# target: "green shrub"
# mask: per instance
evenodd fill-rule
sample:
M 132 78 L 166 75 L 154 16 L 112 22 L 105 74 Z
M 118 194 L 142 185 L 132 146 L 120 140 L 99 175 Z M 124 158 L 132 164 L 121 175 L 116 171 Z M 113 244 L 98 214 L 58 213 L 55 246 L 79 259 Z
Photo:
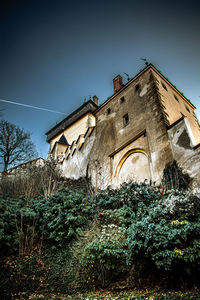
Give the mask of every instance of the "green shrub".
M 199 198 L 191 194 L 191 192 L 186 190 L 179 191 L 175 190 L 172 190 L 167 196 L 165 201 L 164 203 L 165 209 L 168 213 L 170 215 L 177 218 L 186 218 L 190 220 L 194 220 L 199 216 L 200 208 L 200 203 Z
M 90 285 L 97 286 L 104 286 L 115 279 L 116 280 L 117 276 L 121 276 L 126 269 L 125 259 L 126 239 L 126 228 L 122 226 L 118 226 L 114 224 L 101 225 L 97 220 L 90 228 L 84 231 L 79 232 L 78 241 L 73 245 L 73 250 L 80 264 L 81 270 L 85 277 L 85 281 Z
M 172 200 L 170 203 L 169 199 L 173 199 L 174 195 L 170 195 L 167 199 L 153 202 L 148 206 L 139 202 L 135 220 L 130 226 L 128 230 L 127 245 L 128 245 L 127 260 L 129 264 L 137 264 L 137 261 L 141 262 L 142 261 L 151 263 L 154 268 L 162 269 L 175 276 L 179 273 L 183 278 L 184 274 L 198 273 L 200 269 L 200 216 L 199 212 L 194 218 L 192 206 L 194 207 L 195 197 L 190 197 L 183 201 L 183 194 L 176 194 L 176 204 Z M 190 221 L 191 212 L 193 217 Z
M 95 196 L 94 203 L 101 212 L 105 209 L 117 209 L 122 207 L 126 205 L 134 210 L 137 210 L 137 204 L 142 201 L 149 205 L 153 201 L 158 200 L 164 197 L 170 193 L 165 187 L 155 187 L 144 183 L 140 184 L 135 183 L 123 184 L 121 188 L 117 190 L 113 190 L 109 188 L 103 191 L 101 191 Z
M 16 218 L 17 204 L 16 199 L 12 199 L 10 198 L 4 199 L 0 198 L 0 250 L 2 254 L 4 254 L 8 252 L 15 252 L 17 248 L 18 242 L 16 230 Z
M 31 207 L 29 207 L 27 202 L 22 196 L 18 199 L 14 199 L 10 198 L 0 199 L 0 215 L 1 219 L 0 224 L 0 249 L 3 254 L 6 250 L 10 253 L 15 253 L 18 247 L 19 255 L 23 255 L 27 251 L 31 250 L 35 239 L 36 234 L 35 229 L 35 213 Z
M 81 226 L 85 226 L 91 217 L 94 211 L 91 200 L 85 193 L 81 192 L 72 191 L 65 189 L 63 189 L 58 191 L 52 195 L 46 198 L 41 198 L 31 201 L 31 207 L 35 210 L 38 220 L 38 231 L 39 229 L 42 235 L 43 232 L 43 238 L 50 243 L 53 249 L 62 247 L 68 243 L 76 234 Z
M 70 190 L 64 187 L 48 197 L 42 196 L 27 201 L 24 196 L 17 199 L 0 199 L 0 249 L 2 254 L 19 253 L 19 258 L 14 258 L 2 267 L 2 272 L 7 272 L 13 279 L 13 290 L 19 291 L 22 284 L 22 290 L 31 289 L 47 289 L 53 291 L 63 290 L 63 292 L 109 285 L 129 277 L 129 283 L 138 284 L 141 279 L 150 278 L 152 283 L 156 279 L 171 280 L 175 277 L 180 279 L 179 283 L 184 280 L 193 284 L 197 283 L 200 267 L 200 203 L 198 198 L 194 196 L 188 191 L 168 190 L 164 187 L 153 187 L 146 184 L 124 184 L 120 190 L 110 190 L 100 191 L 93 199 L 81 190 Z M 12 280 L 5 277 L 3 282 L 12 288 Z M 45 285 L 40 283 L 39 278 L 42 278 Z M 32 284 L 30 278 L 36 278 Z M 38 277 L 35 273 L 38 267 Z M 18 276 L 20 271 L 22 277 Z
M 34 243 L 40 243 L 41 247 L 44 242 L 50 243 L 51 247 L 55 249 L 62 247 L 68 243 L 76 234 L 80 227 L 86 225 L 94 212 L 93 205 L 89 197 L 82 192 L 71 191 L 66 189 L 63 189 L 48 197 L 39 197 L 35 199 L 27 200 L 22 197 L 18 199 L 0 199 L 0 214 L 1 218 L 0 225 L 0 231 L 1 251 L 6 251 L 11 250 L 16 251 L 18 247 L 20 255 L 26 254 L 32 250 Z

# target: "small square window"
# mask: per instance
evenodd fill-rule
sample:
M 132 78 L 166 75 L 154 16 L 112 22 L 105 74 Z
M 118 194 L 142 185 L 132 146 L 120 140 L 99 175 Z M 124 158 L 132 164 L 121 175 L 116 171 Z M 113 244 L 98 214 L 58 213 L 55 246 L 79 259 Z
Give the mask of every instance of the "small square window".
M 138 83 L 135 87 L 135 91 L 137 92 L 138 90 L 139 92 L 140 86 Z
M 179 102 L 179 100 L 175 94 L 174 96 L 175 100 Z
M 128 112 L 127 114 L 123 116 L 123 122 L 124 126 L 127 126 L 128 125 L 130 120 L 129 121 L 129 117 Z
M 167 92 L 167 88 L 166 85 L 162 82 L 162 86 Z
M 108 116 L 111 112 L 111 109 L 109 107 L 107 110 L 107 114 Z
M 188 112 L 190 112 L 190 110 L 186 105 L 185 107 Z
M 121 104 L 125 102 L 125 98 L 123 96 L 120 100 L 120 102 Z

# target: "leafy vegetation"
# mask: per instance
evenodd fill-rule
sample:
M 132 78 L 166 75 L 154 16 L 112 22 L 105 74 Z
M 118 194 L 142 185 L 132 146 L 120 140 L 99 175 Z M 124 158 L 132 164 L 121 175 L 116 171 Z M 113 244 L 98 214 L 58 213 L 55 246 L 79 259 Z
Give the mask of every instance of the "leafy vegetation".
M 0 280 L 4 299 L 16 298 L 24 293 L 31 295 L 63 293 L 68 295 L 69 299 L 75 294 L 77 299 L 105 299 L 103 295 L 96 298 L 88 294 L 88 290 L 94 290 L 103 288 L 114 291 L 119 290 L 141 288 L 170 288 L 198 287 L 200 271 L 200 206 L 199 199 L 188 190 L 169 189 L 164 186 L 156 187 L 145 184 L 124 184 L 120 190 L 107 189 L 92 196 L 84 190 L 62 187 L 53 193 L 44 193 L 31 198 L 22 196 L 12 198 L 3 194 L 0 199 L 0 249 L 2 254 L 0 264 Z M 112 299 L 120 299 L 120 292 Z M 78 292 L 85 293 L 83 298 Z M 138 299 L 136 292 L 133 299 Z
M 30 296 L 29 299 L 43 299 L 47 300 L 51 299 L 58 300 L 96 300 L 149 300 L 180 300 L 178 299 L 185 300 L 191 299 L 195 300 L 199 300 L 199 289 L 194 289 L 190 291 L 183 290 L 181 291 L 162 291 L 157 288 L 149 290 L 150 289 L 134 289 L 127 291 L 115 292 L 111 290 L 100 290 L 95 292 L 77 293 L 73 295 L 66 295 L 59 293 L 56 294 L 50 293 L 47 295 L 35 293 Z M 20 299 L 25 300 L 22 294 Z
M 165 272 L 172 273 L 173 277 L 176 278 L 176 286 L 184 283 L 185 277 L 189 280 L 189 275 L 193 275 L 193 280 L 197 281 L 197 277 L 195 277 L 195 270 L 199 270 L 200 264 L 200 242 L 199 238 L 200 234 L 200 221 L 199 216 L 194 217 L 195 213 L 194 209 L 185 209 L 185 214 L 182 205 L 183 193 L 178 193 L 175 201 L 172 194 L 165 199 L 153 202 L 148 206 L 139 202 L 135 220 L 130 226 L 128 230 L 127 245 L 128 243 L 128 252 L 127 259 L 129 264 L 131 264 L 138 259 L 148 266 L 151 261 L 152 271 L 157 271 L 153 269 L 161 269 Z M 194 197 L 189 197 L 187 204 L 194 207 Z M 181 204 L 178 209 L 174 207 L 174 200 L 177 206 Z

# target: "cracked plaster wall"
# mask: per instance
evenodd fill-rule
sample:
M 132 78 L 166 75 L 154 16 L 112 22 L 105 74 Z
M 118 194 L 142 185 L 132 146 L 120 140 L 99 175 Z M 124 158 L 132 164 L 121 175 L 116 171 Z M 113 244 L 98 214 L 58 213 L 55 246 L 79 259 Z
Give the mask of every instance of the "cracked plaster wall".
M 167 125 L 181 117 L 180 107 L 185 110 L 184 102 L 180 102 L 177 107 L 173 106 L 174 97 L 173 92 L 162 91 L 161 86 L 161 79 L 154 70 L 149 69 L 136 78 L 115 94 L 98 109 L 95 114 L 96 122 L 95 129 L 91 135 L 85 138 L 83 148 L 78 149 L 66 159 L 66 157 L 61 166 L 63 173 L 66 177 L 77 179 L 86 175 L 88 175 L 91 179 L 93 186 L 103 189 L 110 185 L 117 188 L 123 183 L 132 179 L 138 181 L 147 179 L 158 184 L 161 182 L 163 171 L 167 163 L 177 160 L 178 164 L 193 177 L 200 177 L 200 155 L 199 157 L 200 149 L 193 150 L 194 143 L 197 141 L 197 134 L 198 130 L 194 129 L 195 119 L 189 115 L 186 121 L 179 123 L 168 130 Z M 82 134 L 85 134 L 88 124 L 84 122 L 84 126 Z M 125 125 L 124 116 L 128 114 L 129 120 Z M 123 157 L 127 158 L 121 164 Z M 193 124 L 189 121 L 193 118 Z M 118 167 L 119 172 L 115 173 Z M 76 134 L 80 133 L 76 129 Z M 127 155 L 130 150 L 131 155 Z M 123 101 L 120 100 L 124 97 Z
M 182 168 L 183 172 L 186 172 L 193 179 L 192 183 L 193 187 L 198 188 L 200 192 L 200 183 L 199 185 L 200 179 L 200 148 L 195 149 L 193 148 L 192 137 L 190 134 L 190 130 L 188 130 L 188 127 L 187 120 L 184 119 L 170 129 L 168 130 L 169 138 L 170 139 L 173 152 L 173 156 L 176 161 L 177 161 L 178 165 Z
M 157 183 L 161 181 L 162 173 L 166 163 L 173 160 L 171 146 L 168 137 L 167 130 L 160 105 L 154 80 L 152 73 L 150 71 L 145 73 L 139 78 L 133 82 L 125 89 L 119 92 L 96 113 L 96 126 L 95 131 L 96 137 L 92 149 L 90 157 L 92 162 L 97 162 L 95 166 L 90 164 L 89 169 L 93 184 L 101 188 L 105 188 L 109 185 L 119 187 L 123 182 L 134 178 L 139 181 L 147 179 Z M 118 163 L 127 151 L 136 149 L 139 148 L 146 154 L 135 154 L 128 158 L 117 178 L 115 176 L 115 171 Z M 139 135 L 138 134 L 146 129 L 146 136 L 140 137 L 129 143 L 127 143 Z M 128 113 L 129 117 L 129 122 L 125 127 L 123 117 Z M 134 157 L 138 157 L 137 164 L 133 166 Z M 120 100 L 123 96 L 125 100 L 124 99 L 123 104 Z M 135 88 L 139 83 L 139 89 Z M 129 174 L 127 176 L 125 168 Z M 110 113 L 107 112 L 110 108 Z
M 50 150 L 52 149 L 56 141 L 58 141 L 62 135 L 63 134 L 64 134 L 69 144 L 71 144 L 78 139 L 79 135 L 84 134 L 89 126 L 95 126 L 95 117 L 90 113 L 87 114 L 73 124 L 58 135 L 55 138 L 51 139 L 50 146 Z
M 85 140 L 84 144 L 80 150 L 77 148 L 74 154 L 69 156 L 69 157 L 66 161 L 66 157 L 63 161 L 61 168 L 64 176 L 68 178 L 78 179 L 79 178 L 84 177 L 87 175 L 87 171 L 88 165 L 90 162 L 91 153 L 95 138 L 95 132 L 93 132 L 91 136 L 90 136 Z

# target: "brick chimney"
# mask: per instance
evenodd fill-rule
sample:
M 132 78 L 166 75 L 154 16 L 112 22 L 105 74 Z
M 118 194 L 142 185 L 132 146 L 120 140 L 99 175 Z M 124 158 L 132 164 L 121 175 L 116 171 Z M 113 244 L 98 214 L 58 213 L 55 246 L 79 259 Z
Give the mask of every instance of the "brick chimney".
M 113 83 L 114 93 L 115 93 L 120 90 L 123 86 L 122 77 L 119 75 L 118 75 L 113 79 Z

